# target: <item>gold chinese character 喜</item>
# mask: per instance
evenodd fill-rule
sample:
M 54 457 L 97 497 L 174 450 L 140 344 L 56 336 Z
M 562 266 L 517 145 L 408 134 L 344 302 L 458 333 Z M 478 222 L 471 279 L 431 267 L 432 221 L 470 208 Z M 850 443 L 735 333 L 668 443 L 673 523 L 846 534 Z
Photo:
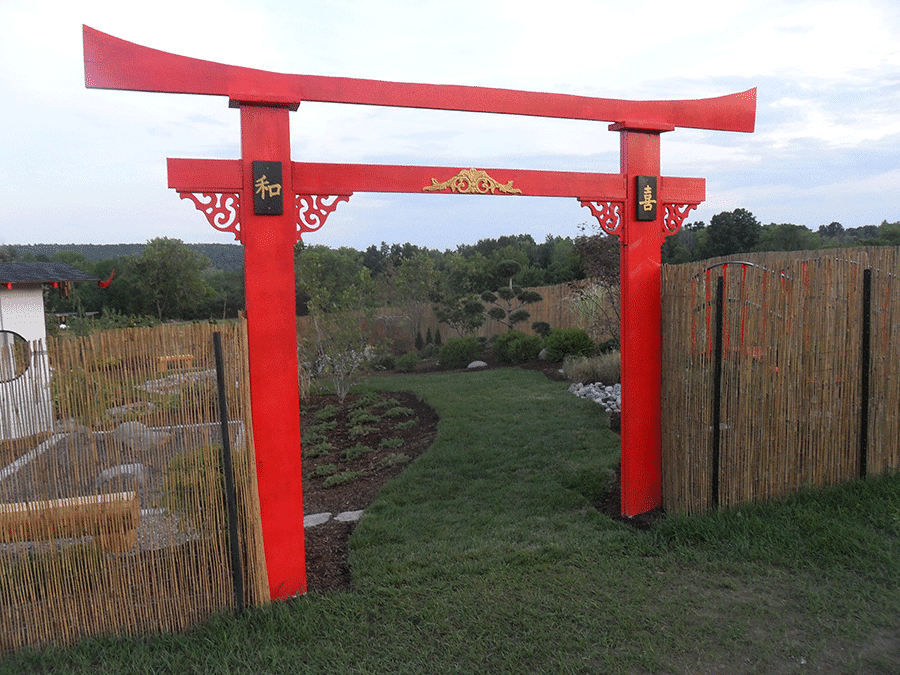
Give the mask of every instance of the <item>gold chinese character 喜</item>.
M 656 200 L 652 199 L 653 195 L 652 189 L 650 185 L 645 185 L 643 192 L 643 201 L 639 202 L 645 212 L 649 212 L 653 210 L 653 205 L 656 204 Z
M 270 183 L 265 175 L 263 175 L 255 181 L 256 190 L 256 194 L 260 194 L 262 199 L 266 199 L 266 197 L 273 197 L 281 194 L 281 184 L 275 183 Z

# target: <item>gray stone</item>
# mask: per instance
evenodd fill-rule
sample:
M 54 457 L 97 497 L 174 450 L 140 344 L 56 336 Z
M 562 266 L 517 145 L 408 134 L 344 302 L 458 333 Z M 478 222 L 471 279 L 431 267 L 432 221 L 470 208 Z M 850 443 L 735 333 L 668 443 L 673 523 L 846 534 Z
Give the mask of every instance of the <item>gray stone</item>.
M 304 517 L 304 527 L 312 527 L 326 523 L 331 519 L 331 515 L 330 511 L 325 513 L 313 514 Z
M 363 510 L 356 511 L 350 511 L 341 513 L 334 517 L 336 521 L 345 522 L 354 522 L 359 520 L 363 514 Z
M 469 369 L 474 369 L 485 368 L 489 365 L 486 362 L 477 360 L 470 363 L 467 367 Z

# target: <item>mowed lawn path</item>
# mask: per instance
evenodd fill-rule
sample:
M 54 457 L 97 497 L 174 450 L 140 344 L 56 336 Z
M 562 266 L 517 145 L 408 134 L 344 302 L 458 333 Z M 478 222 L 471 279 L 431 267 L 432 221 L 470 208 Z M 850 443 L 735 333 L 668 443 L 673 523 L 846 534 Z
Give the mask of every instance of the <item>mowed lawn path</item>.
M 668 518 L 651 531 L 637 531 L 598 512 L 594 507 L 618 459 L 619 437 L 609 431 L 601 408 L 567 393 L 566 386 L 529 370 L 503 369 L 469 373 L 370 378 L 364 389 L 416 391 L 437 410 L 441 418 L 436 443 L 383 490 L 351 536 L 352 591 L 307 597 L 247 612 L 243 617 L 220 616 L 188 633 L 131 639 L 94 639 L 69 649 L 14 655 L 0 663 L 2 672 L 257 673 L 900 673 L 900 480 L 896 474 L 769 505 L 750 506 L 700 517 Z

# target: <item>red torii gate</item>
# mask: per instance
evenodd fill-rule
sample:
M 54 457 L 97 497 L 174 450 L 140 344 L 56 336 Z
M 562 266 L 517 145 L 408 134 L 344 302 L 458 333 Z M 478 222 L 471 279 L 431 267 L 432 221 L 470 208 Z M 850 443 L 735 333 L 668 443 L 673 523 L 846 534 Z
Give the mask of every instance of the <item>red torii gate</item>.
M 463 86 L 397 83 L 345 78 L 282 74 L 188 58 L 136 45 L 83 26 L 86 87 L 227 96 L 241 116 L 241 160 L 168 159 L 169 186 L 194 203 L 216 229 L 232 233 L 244 245 L 252 414 L 264 544 L 271 598 L 285 598 L 306 591 L 302 495 L 293 248 L 304 232 L 316 231 L 341 201 L 347 201 L 353 192 L 437 192 L 572 197 L 591 210 L 604 230 L 621 240 L 622 459 L 622 514 L 631 517 L 661 505 L 660 411 L 661 403 L 660 247 L 665 237 L 678 231 L 687 214 L 705 199 L 705 179 L 660 177 L 659 134 L 681 127 L 752 133 L 755 123 L 756 89 L 713 99 L 673 101 L 630 101 Z M 304 101 L 327 102 L 512 114 L 611 122 L 610 130 L 620 132 L 620 173 L 612 174 L 408 166 L 302 163 L 290 160 L 289 114 Z

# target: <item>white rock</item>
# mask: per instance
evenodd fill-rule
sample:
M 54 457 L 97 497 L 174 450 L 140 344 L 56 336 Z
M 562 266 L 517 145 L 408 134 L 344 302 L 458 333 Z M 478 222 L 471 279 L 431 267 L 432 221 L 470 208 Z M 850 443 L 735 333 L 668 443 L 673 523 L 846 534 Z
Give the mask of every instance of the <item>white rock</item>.
M 466 368 L 471 369 L 486 368 L 488 365 L 485 361 L 477 360 L 470 363 Z

